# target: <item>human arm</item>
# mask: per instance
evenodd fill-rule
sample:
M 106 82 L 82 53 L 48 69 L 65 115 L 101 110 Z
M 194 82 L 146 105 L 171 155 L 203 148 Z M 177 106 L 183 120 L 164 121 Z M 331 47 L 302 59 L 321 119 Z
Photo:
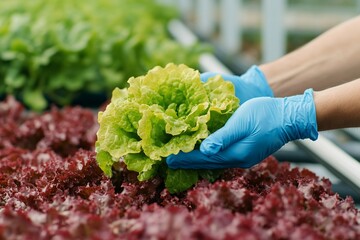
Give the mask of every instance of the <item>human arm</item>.
M 280 97 L 289 96 L 302 93 L 306 89 L 310 87 L 317 91 L 338 85 L 360 77 L 360 16 L 340 24 L 322 34 L 302 47 L 272 62 L 266 63 L 259 66 L 265 75 L 268 82 L 274 93 L 275 97 Z
M 314 100 L 316 108 L 316 112 L 318 128 L 319 131 L 323 130 L 327 130 L 340 128 L 353 127 L 360 127 L 360 78 L 344 84 L 321 91 L 315 92 L 314 95 Z

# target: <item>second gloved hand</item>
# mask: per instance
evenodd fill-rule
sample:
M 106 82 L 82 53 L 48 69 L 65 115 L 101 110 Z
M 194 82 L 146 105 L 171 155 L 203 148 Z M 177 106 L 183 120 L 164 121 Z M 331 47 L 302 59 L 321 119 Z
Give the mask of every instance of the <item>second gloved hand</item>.
M 263 96 L 273 97 L 273 93 L 268 83 L 264 74 L 258 67 L 254 65 L 250 68 L 242 75 L 240 76 L 224 74 L 221 74 L 224 80 L 232 82 L 235 88 L 235 93 L 236 97 L 240 99 L 240 103 L 243 104 L 248 100 L 257 97 L 265 97 Z M 206 82 L 209 78 L 219 74 L 212 72 L 201 73 L 201 81 Z
M 286 143 L 293 140 L 309 138 L 315 140 L 318 136 L 315 105 L 313 99 L 313 91 L 309 89 L 300 95 L 284 98 L 275 98 L 263 97 L 251 99 L 239 107 L 237 110 L 222 128 L 212 134 L 202 142 L 200 149 L 187 153 L 180 152 L 179 154 L 169 156 L 166 161 L 170 168 L 203 169 L 215 169 L 239 167 L 245 168 L 253 166 L 282 147 Z

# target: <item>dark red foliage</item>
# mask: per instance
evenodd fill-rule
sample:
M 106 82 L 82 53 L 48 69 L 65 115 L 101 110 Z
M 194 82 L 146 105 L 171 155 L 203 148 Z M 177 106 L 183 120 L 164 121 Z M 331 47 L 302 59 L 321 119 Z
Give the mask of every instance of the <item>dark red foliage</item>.
M 49 149 L 64 157 L 74 154 L 80 148 L 89 150 L 93 150 L 94 144 L 96 138 L 95 134 L 98 128 L 96 116 L 92 111 L 77 107 L 67 107 L 60 110 L 54 106 L 50 111 L 40 115 L 30 114 L 23 111 L 23 107 L 11 97 L 8 97 L 5 102 L 0 103 L 0 136 L 3 141 L 0 141 L 0 148 L 17 147 L 30 150 L 41 149 Z
M 143 182 L 138 182 L 135 173 L 127 170 L 123 163 L 119 163 L 111 180 L 105 177 L 97 165 L 93 148 L 97 131 L 96 117 L 93 112 L 78 107 L 59 109 L 54 108 L 44 114 L 38 115 L 25 112 L 22 106 L 11 97 L 0 105 L 0 239 L 360 239 L 360 215 L 351 198 L 342 199 L 331 191 L 331 183 L 326 179 L 320 179 L 310 171 L 291 168 L 289 164 L 277 162 L 272 156 L 250 169 L 227 169 L 214 184 L 203 180 L 186 192 L 172 196 L 165 188 L 162 180 L 158 178 Z

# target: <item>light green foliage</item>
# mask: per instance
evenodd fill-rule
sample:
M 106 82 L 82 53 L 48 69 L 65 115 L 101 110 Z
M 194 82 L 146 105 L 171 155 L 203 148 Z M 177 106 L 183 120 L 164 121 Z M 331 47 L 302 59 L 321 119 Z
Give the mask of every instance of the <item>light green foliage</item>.
M 121 90 L 117 88 L 113 91 L 113 95 L 111 101 L 104 112 L 99 112 L 98 119 L 100 126 L 97 135 L 96 151 L 98 164 L 107 175 L 111 176 L 111 165 L 122 158 L 129 169 L 139 173 L 138 180 L 146 180 L 158 175 L 165 175 L 165 183 L 170 192 L 177 192 L 185 190 L 192 186 L 200 176 L 213 180 L 213 175 L 211 171 L 177 170 L 164 169 L 164 159 L 171 154 L 176 154 L 180 151 L 189 152 L 203 139 L 207 137 L 209 133 L 221 127 L 236 109 L 240 101 L 235 97 L 233 84 L 223 80 L 220 75 L 209 79 L 206 83 L 201 82 L 199 72 L 182 64 L 178 65 L 171 63 L 162 68 L 158 66 L 149 71 L 145 76 L 133 77 L 128 80 L 129 88 Z
M 182 63 L 195 67 L 197 66 L 199 53 L 204 51 L 206 47 L 197 44 L 187 47 L 182 46 L 170 38 L 166 29 L 168 21 L 178 15 L 175 10 L 169 7 L 157 4 L 154 0 L 35 0 L 29 1 L 18 0 L 0 1 L 0 97 L 12 93 L 25 102 L 28 107 L 37 110 L 42 110 L 47 107 L 48 101 L 61 105 L 69 104 L 82 93 L 97 94 L 110 94 L 115 87 L 123 88 L 127 85 L 126 80 L 130 77 L 144 74 L 150 69 L 158 65 L 164 65 L 169 62 Z

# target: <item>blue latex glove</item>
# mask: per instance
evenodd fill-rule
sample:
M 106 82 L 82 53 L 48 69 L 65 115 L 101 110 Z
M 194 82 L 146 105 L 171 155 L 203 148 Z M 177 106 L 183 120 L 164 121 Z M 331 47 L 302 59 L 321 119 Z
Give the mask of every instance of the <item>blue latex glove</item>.
M 312 140 L 316 140 L 318 136 L 315 106 L 313 99 L 313 93 L 312 89 L 308 89 L 301 95 L 282 98 L 261 97 L 252 99 L 241 105 L 222 128 L 212 134 L 202 142 L 200 149 L 187 153 L 180 152 L 179 154 L 169 156 L 166 160 L 169 168 L 206 169 L 216 169 L 238 167 L 245 168 L 250 167 L 258 163 L 279 149 L 286 143 L 293 140 L 309 138 Z
M 220 74 L 226 80 L 232 82 L 235 88 L 235 93 L 236 97 L 240 99 L 240 103 L 242 104 L 251 98 L 268 96 L 269 97 L 273 97 L 273 93 L 262 71 L 258 67 L 254 65 L 246 71 L 243 75 L 239 76 L 234 75 Z M 208 78 L 218 75 L 219 73 L 207 72 L 200 75 L 202 82 L 206 82 Z

